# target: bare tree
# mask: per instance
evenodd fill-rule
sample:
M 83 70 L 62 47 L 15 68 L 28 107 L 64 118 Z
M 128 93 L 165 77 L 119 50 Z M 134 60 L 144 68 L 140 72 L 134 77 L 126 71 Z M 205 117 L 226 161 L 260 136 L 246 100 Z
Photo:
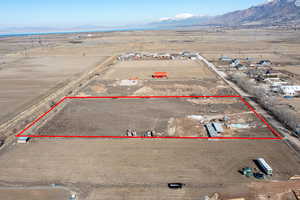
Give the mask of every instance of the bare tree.
M 259 104 L 264 108 L 273 114 L 277 119 L 290 128 L 295 132 L 298 126 L 298 122 L 296 113 L 277 104 L 276 101 L 275 97 L 272 96 L 268 94 L 268 92 L 264 89 L 257 86 L 251 81 L 249 79 L 246 75 L 239 73 L 235 73 L 231 75 L 230 76 L 231 80 L 233 81 L 246 92 L 256 97 Z

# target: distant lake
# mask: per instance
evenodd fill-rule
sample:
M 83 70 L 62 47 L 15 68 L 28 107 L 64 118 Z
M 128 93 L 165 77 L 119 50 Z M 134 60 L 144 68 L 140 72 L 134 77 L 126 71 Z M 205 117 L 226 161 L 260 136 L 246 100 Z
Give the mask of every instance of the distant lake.
M 42 35 L 57 34 L 72 34 L 89 33 L 106 32 L 110 32 L 127 31 L 136 31 L 153 30 L 158 30 L 161 28 L 129 28 L 125 29 L 117 29 L 103 30 L 85 31 L 71 31 L 53 32 L 40 32 L 24 33 L 20 33 L 4 34 L 0 34 L 0 38 L 7 37 L 22 37 L 38 35 Z

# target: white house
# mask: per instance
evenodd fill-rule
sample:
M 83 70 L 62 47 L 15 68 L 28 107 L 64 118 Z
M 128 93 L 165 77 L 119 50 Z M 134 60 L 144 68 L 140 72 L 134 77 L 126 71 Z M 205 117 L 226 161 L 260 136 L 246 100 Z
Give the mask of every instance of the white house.
M 227 56 L 222 56 L 218 59 L 221 61 L 226 62 L 231 62 L 233 59 Z
M 300 93 L 300 86 L 292 85 L 283 85 L 281 86 L 280 87 L 280 92 L 285 96 L 295 96 L 299 91 Z
M 272 64 L 271 61 L 267 60 L 262 60 L 256 64 L 259 66 L 270 66 Z
M 235 67 L 240 64 L 240 61 L 237 59 L 235 59 L 231 61 L 230 66 L 231 67 Z

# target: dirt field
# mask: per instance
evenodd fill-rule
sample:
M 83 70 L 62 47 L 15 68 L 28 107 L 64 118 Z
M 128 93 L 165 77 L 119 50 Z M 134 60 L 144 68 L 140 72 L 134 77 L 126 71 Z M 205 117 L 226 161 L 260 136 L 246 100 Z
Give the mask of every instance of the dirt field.
M 69 188 L 76 187 L 82 200 L 125 199 L 182 199 L 199 200 L 218 191 L 224 199 L 244 197 L 248 199 L 277 199 L 271 195 L 279 194 L 288 199 L 294 199 L 285 192 L 293 187 L 276 181 L 286 181 L 292 176 L 300 173 L 300 161 L 295 152 L 283 141 L 260 141 L 248 140 L 224 141 L 156 139 L 52 139 L 43 138 L 31 140 L 29 144 L 21 145 L 14 143 L 5 145 L 0 152 L 0 186 L 23 186 L 61 184 Z M 125 52 L 157 52 L 176 53 L 184 51 L 198 52 L 211 61 L 216 61 L 221 55 L 242 58 L 250 57 L 256 60 L 269 59 L 280 69 L 298 73 L 293 67 L 300 65 L 300 32 L 287 30 L 204 30 L 191 31 L 148 31 L 93 33 L 91 38 L 85 33 L 75 34 L 0 38 L 0 122 L 6 121 L 33 103 L 32 99 L 39 99 L 94 66 L 108 56 L 123 54 Z M 124 131 L 130 125 L 141 129 L 140 133 L 154 126 L 162 130 L 177 128 L 175 134 L 192 136 L 204 133 L 198 123 L 189 120 L 183 116 L 195 113 L 205 114 L 207 118 L 218 118 L 223 112 L 229 115 L 233 123 L 257 123 L 255 128 L 226 132 L 226 136 L 243 136 L 272 137 L 271 133 L 240 105 L 228 101 L 223 103 L 210 101 L 162 102 L 158 111 L 155 103 L 135 103 L 117 104 L 119 100 L 104 103 L 73 101 L 65 106 L 64 109 L 42 126 L 41 130 L 54 134 L 86 134 L 101 134 L 124 135 Z M 119 63 L 84 87 L 77 95 L 82 96 L 140 95 L 228 95 L 237 94 L 200 62 L 190 61 L 139 61 Z M 256 167 L 252 159 L 264 157 L 274 170 L 274 176 L 262 181 L 242 176 L 239 171 L 244 167 Z M 65 194 L 43 193 L 36 189 L 27 193 L 30 200 L 38 196 L 46 200 L 52 194 L 56 200 Z M 171 75 L 169 80 L 149 80 L 153 71 L 168 71 Z M 118 80 L 131 78 L 136 77 L 141 79 L 138 85 L 130 87 L 120 86 Z M 184 189 L 175 191 L 165 188 L 168 182 L 186 182 Z M 0 192 L 0 198 L 4 194 L 4 199 L 17 198 L 21 192 L 16 190 L 13 197 L 8 191 Z M 82 43 L 75 44 L 69 42 L 79 36 Z M 127 115 L 135 109 L 135 115 Z
M 15 112 L 19 112 L 26 108 L 28 104 L 32 104 L 39 101 L 43 94 L 48 94 L 49 92 L 57 87 L 65 85 L 72 76 L 76 76 L 86 70 L 90 69 L 106 57 L 98 56 L 90 56 L 80 57 L 69 55 L 58 55 L 60 56 L 35 57 L 25 58 L 17 62 L 5 64 L 1 65 L 0 74 L 0 107 L 1 111 L 0 116 L 0 122 L 3 122 L 14 116 Z
M 218 30 L 220 31 L 206 29 L 202 30 L 160 31 L 148 31 L 97 33 L 93 33 L 88 37 L 86 33 L 76 34 L 62 34 L 35 36 L 3 38 L 0 39 L 0 75 L 1 79 L 0 102 L 1 111 L 0 122 L 5 121 L 25 109 L 28 105 L 33 103 L 32 100 L 47 94 L 55 87 L 59 87 L 58 83 L 63 84 L 66 79 L 69 75 L 75 74 L 90 67 L 96 62 L 101 61 L 102 57 L 120 54 L 131 51 L 154 52 L 169 52 L 192 51 L 199 52 L 204 56 L 211 60 L 216 60 L 222 55 L 245 58 L 250 57 L 257 59 L 269 59 L 281 67 L 299 65 L 300 61 L 298 53 L 300 51 L 299 46 L 299 32 L 286 30 Z M 78 38 L 79 35 L 82 43 L 74 44 L 70 43 L 74 38 Z M 120 77 L 128 78 L 130 70 L 120 73 Z M 182 71 L 190 77 L 202 78 L 194 75 L 189 71 Z M 142 76 L 148 78 L 149 74 L 142 74 Z M 196 72 L 203 70 L 199 67 Z M 174 75 L 179 76 L 181 72 Z M 184 42 L 188 40 L 192 42 Z
M 198 116 L 202 116 L 204 120 L 223 119 L 225 115 L 230 118 L 227 124 L 236 123 L 248 123 L 253 125 L 257 128 L 234 129 L 224 127 L 225 132 L 219 136 L 256 137 L 273 137 L 271 131 L 251 112 L 247 109 L 245 105 L 236 98 L 224 99 L 224 104 L 218 99 L 208 99 L 204 100 L 200 99 L 162 99 L 164 98 L 156 99 L 151 98 L 149 99 L 69 99 L 62 105 L 62 110 L 57 113 L 45 122 L 41 121 L 37 123 L 37 128 L 28 130 L 25 134 L 53 135 L 66 136 L 126 136 L 126 129 L 136 129 L 138 136 L 144 136 L 147 130 L 155 130 L 155 136 L 198 137 L 208 137 L 207 132 L 204 126 L 205 121 L 201 122 L 192 118 L 193 115 Z
M 103 78 L 106 79 L 116 79 L 120 80 L 125 79 L 129 79 L 133 77 L 136 77 L 140 79 L 152 79 L 152 75 L 156 72 L 168 72 L 168 78 L 171 79 L 216 79 L 216 75 L 207 68 L 204 63 L 199 61 L 185 60 L 148 60 L 144 61 L 130 61 L 120 62 L 112 67 L 105 75 Z
M 70 192 L 60 189 L 40 189 L 36 188 L 34 189 L 0 189 L 0 195 L 1 199 L 10 200 L 42 200 L 40 199 L 46 200 L 50 200 L 67 199 L 71 196 L 70 193 Z
M 300 65 L 297 65 L 293 66 L 289 66 L 279 67 L 275 69 L 285 70 L 291 73 L 298 75 L 300 75 Z
M 180 190 L 170 190 L 166 187 L 153 186 L 148 188 L 140 187 L 131 188 L 129 187 L 114 187 L 110 188 L 100 187 L 93 190 L 87 199 L 90 200 L 107 200 L 111 199 L 112 194 L 116 200 L 129 199 L 138 200 L 142 199 L 157 200 L 164 200 L 170 198 L 174 200 L 193 200 L 204 199 L 205 196 L 212 197 L 216 197 L 218 193 L 219 198 L 224 199 L 254 199 L 265 200 L 269 199 L 276 200 L 297 200 L 293 192 L 294 191 L 300 191 L 300 181 L 285 181 L 279 182 L 275 182 L 270 182 L 267 184 L 264 182 L 255 182 L 248 184 L 243 184 L 243 187 L 241 187 L 237 184 L 218 185 L 217 189 L 215 188 L 211 188 L 210 185 L 204 185 L 184 188 Z
M 237 95 L 235 91 L 225 84 L 223 81 L 219 80 L 171 80 L 167 79 L 161 80 L 139 80 L 137 85 L 131 86 L 120 86 L 120 81 L 112 80 L 104 80 L 100 77 L 93 81 L 86 87 L 81 90 L 80 91 L 77 96 L 133 96 L 131 95 L 138 96 L 227 96 L 232 96 Z
M 111 199 L 118 197 L 121 187 L 126 186 L 133 190 L 141 187 L 141 193 L 151 187 L 165 188 L 167 182 L 182 182 L 187 184 L 186 188 L 199 188 L 201 192 L 210 191 L 218 192 L 224 187 L 236 184 L 233 194 L 246 186 L 244 185 L 256 180 L 244 177 L 237 171 L 246 166 L 255 167 L 253 160 L 259 157 L 264 157 L 274 170 L 273 180 L 285 180 L 294 175 L 300 173 L 299 160 L 289 148 L 282 141 L 213 141 L 169 140 L 134 139 L 130 140 L 96 140 L 90 139 L 56 140 L 44 138 L 40 140 L 33 139 L 29 145 L 17 145 L 13 148 L 2 151 L 0 163 L 0 180 L 8 183 L 31 184 L 72 184 L 83 187 L 84 191 L 89 191 L 94 188 L 107 188 L 112 191 Z M 163 193 L 164 189 L 160 189 L 156 192 L 163 191 L 161 195 L 168 194 L 164 199 L 172 199 L 172 193 Z M 94 199 L 108 199 L 101 196 L 101 191 Z M 152 194 L 144 199 L 153 199 Z M 185 194 L 188 195 L 188 189 Z

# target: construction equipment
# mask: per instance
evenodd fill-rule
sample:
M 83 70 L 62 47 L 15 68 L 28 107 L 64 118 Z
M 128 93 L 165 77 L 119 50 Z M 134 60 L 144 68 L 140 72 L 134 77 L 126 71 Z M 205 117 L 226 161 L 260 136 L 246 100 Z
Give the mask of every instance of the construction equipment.
M 135 129 L 131 130 L 132 129 L 128 129 L 126 132 L 126 136 L 133 137 L 137 136 L 137 133 Z
M 135 129 L 133 130 L 132 130 L 131 134 L 132 132 L 132 136 L 137 136 L 137 133 Z
M 265 179 L 265 175 L 262 173 L 256 172 L 258 173 L 254 173 L 253 175 L 255 178 L 260 180 Z
M 130 136 L 129 137 L 133 136 L 131 130 L 132 129 L 128 129 L 126 132 L 126 136 Z
M 168 73 L 166 72 L 154 72 L 154 75 L 153 73 L 152 78 L 160 79 L 163 78 L 168 78 Z
M 252 177 L 253 176 L 253 172 L 252 168 L 248 167 L 246 167 L 242 169 L 243 176 L 244 175 L 247 177 Z
M 145 137 L 153 137 L 153 136 L 155 133 L 155 131 L 151 131 L 149 130 L 145 133 Z

